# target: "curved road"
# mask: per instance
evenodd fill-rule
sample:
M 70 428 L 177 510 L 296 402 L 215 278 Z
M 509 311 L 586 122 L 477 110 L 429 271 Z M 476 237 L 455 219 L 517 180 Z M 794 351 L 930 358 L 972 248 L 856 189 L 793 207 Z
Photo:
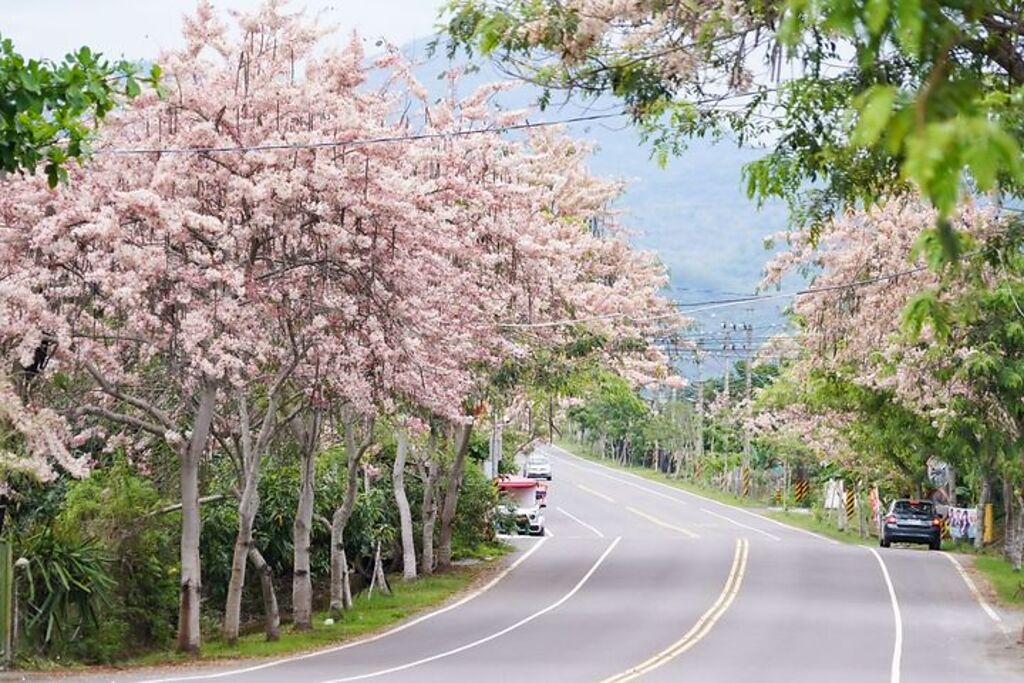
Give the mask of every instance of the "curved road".
M 483 591 L 376 638 L 309 655 L 239 666 L 97 675 L 73 680 L 102 681 L 342 682 L 357 681 L 452 683 L 484 681 L 583 682 L 651 681 L 888 683 L 944 680 L 989 683 L 1024 680 L 1024 657 L 1006 635 L 1017 628 L 983 601 L 947 554 L 901 548 L 879 549 L 844 545 L 748 512 L 596 464 L 547 445 L 554 472 L 546 515 L 549 537 L 519 540 L 512 566 Z

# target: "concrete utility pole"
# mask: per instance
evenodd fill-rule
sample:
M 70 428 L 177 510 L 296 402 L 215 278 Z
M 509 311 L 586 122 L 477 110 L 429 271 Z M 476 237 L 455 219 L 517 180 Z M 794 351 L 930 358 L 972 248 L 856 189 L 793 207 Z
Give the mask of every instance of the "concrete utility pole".
M 698 390 L 696 412 L 696 435 L 695 452 L 698 459 L 702 458 L 704 454 L 703 429 L 704 417 L 704 392 L 702 368 L 703 364 L 703 360 L 698 349 L 696 355 L 697 377 Z
M 746 357 L 745 368 L 746 374 L 745 381 L 746 415 L 748 422 L 752 414 L 752 408 L 751 404 L 752 394 L 752 351 L 753 341 L 752 336 L 753 326 L 749 323 L 743 323 L 743 328 L 746 334 Z M 749 468 L 751 457 L 751 437 L 749 424 L 744 424 L 744 468 Z
M 724 331 L 723 356 L 725 363 L 724 389 L 726 401 L 729 410 L 732 410 L 730 386 L 731 378 L 733 367 L 734 352 L 736 348 L 735 342 L 732 340 L 731 333 L 737 330 L 737 323 L 727 323 L 723 322 L 722 327 Z M 742 486 L 743 470 L 742 466 L 738 473 L 730 469 L 730 476 L 735 472 L 735 491 L 736 495 L 741 495 L 742 491 Z
M 722 347 L 725 352 L 723 355 L 725 361 L 724 380 L 724 391 L 727 405 L 730 397 L 730 388 L 731 366 L 729 352 L 731 344 L 730 339 L 730 327 L 728 323 L 722 322 L 722 328 L 724 331 L 724 341 Z M 736 328 L 734 323 L 731 328 Z

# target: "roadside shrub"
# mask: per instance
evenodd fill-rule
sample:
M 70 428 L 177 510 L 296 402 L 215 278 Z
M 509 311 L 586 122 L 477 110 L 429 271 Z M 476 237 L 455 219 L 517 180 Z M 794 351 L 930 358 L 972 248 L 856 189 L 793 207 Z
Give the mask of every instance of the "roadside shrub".
M 74 647 L 81 658 L 94 661 L 106 661 L 141 650 L 166 645 L 173 637 L 176 620 L 178 580 L 177 534 L 178 515 L 159 512 L 164 502 L 150 481 L 136 473 L 127 462 L 120 460 L 107 469 L 96 472 L 89 478 L 73 482 L 69 487 L 62 510 L 55 523 L 55 528 L 65 536 L 79 535 L 98 544 L 109 558 L 106 566 L 113 581 L 109 602 L 103 611 L 100 627 Z
M 498 503 L 498 494 L 493 482 L 486 478 L 479 467 L 467 466 L 459 498 L 454 525 L 453 544 L 453 555 L 458 558 L 482 543 L 493 541 L 495 537 L 493 518 L 495 508 Z
M 27 595 L 23 603 L 27 614 L 25 621 L 29 640 L 37 652 L 49 655 L 62 653 L 72 641 L 86 637 L 98 629 L 100 611 L 110 605 L 115 582 L 108 569 L 111 558 L 97 539 L 84 539 L 59 533 L 47 526 L 25 540 L 20 551 L 29 561 L 26 571 Z
M 259 483 L 260 505 L 254 525 L 254 543 L 272 569 L 283 618 L 287 618 L 290 610 L 291 580 L 293 553 L 292 531 L 298 498 L 299 472 L 297 458 L 286 452 L 274 456 L 266 463 Z M 230 498 L 203 506 L 201 544 L 203 590 L 208 613 L 218 618 L 225 602 L 233 551 L 238 525 L 237 501 Z M 315 515 L 330 519 L 334 506 L 344 495 L 344 486 L 338 484 L 336 455 L 329 452 L 318 458 L 315 485 Z M 330 561 L 329 528 L 314 518 L 311 534 L 311 570 L 316 591 L 329 575 Z M 258 577 L 249 565 L 243 603 L 243 618 L 259 617 L 263 610 Z M 220 462 L 208 489 L 212 493 L 231 490 L 235 474 L 225 458 Z

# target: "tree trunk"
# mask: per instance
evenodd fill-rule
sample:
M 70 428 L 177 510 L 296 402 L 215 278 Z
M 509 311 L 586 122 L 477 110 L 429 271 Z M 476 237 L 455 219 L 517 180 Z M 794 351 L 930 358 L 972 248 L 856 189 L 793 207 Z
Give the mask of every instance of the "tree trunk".
M 275 641 L 280 639 L 280 613 L 273 582 L 273 574 L 272 570 L 256 547 L 250 544 L 248 558 L 257 572 L 260 579 L 265 616 L 265 636 L 267 641 Z
M 307 452 L 302 455 L 299 498 L 293 528 L 293 574 L 292 589 L 293 629 L 300 631 L 312 629 L 312 591 L 310 554 L 312 517 L 314 506 L 315 452 Z
M 247 562 L 252 544 L 253 525 L 259 502 L 259 498 L 254 478 L 248 477 L 239 507 L 239 525 L 233 551 L 231 570 L 226 599 L 223 632 L 224 639 L 230 645 L 235 645 L 238 639 L 241 615 L 241 601 L 245 582 Z
M 330 595 L 330 608 L 332 615 L 336 618 L 344 610 L 351 606 L 350 599 L 346 599 L 345 592 L 345 584 L 348 579 L 348 566 L 344 543 L 344 533 L 348 515 L 344 512 L 344 506 L 335 510 L 332 520 L 331 531 L 331 572 Z
M 489 444 L 490 474 L 491 478 L 498 478 L 500 471 L 500 467 L 503 456 L 503 433 L 504 419 L 503 410 L 497 401 L 493 407 L 492 416 L 492 430 Z
M 983 473 L 980 492 L 978 510 L 978 520 L 974 542 L 975 547 L 979 549 L 983 547 L 985 533 L 989 531 L 985 526 L 985 510 L 991 498 L 990 481 L 987 471 Z
M 405 490 L 404 473 L 409 447 L 408 434 L 404 426 L 397 429 L 397 448 L 392 477 L 394 493 L 399 512 L 401 541 L 403 553 L 403 579 L 408 580 L 414 580 L 417 575 L 415 543 L 412 517 L 407 495 Z
M 1016 507 L 1013 523 L 1013 535 L 1010 552 L 1010 560 L 1013 571 L 1018 572 L 1021 570 L 1022 560 L 1022 555 L 1024 555 L 1024 497 L 1021 496 L 1020 489 L 1015 488 L 1012 493 L 1012 500 Z
M 548 420 L 549 442 L 553 444 L 555 440 L 554 421 L 554 399 L 553 395 L 549 395 L 548 400 Z
M 381 592 L 386 595 L 391 594 L 391 589 L 387 582 L 386 576 L 383 570 L 383 566 L 381 556 L 381 544 L 379 539 L 376 544 L 371 582 L 368 591 L 368 597 L 372 597 L 375 586 L 379 586 Z
M 472 430 L 472 422 L 456 426 L 455 449 L 455 455 L 447 484 L 445 496 L 441 513 L 441 523 L 438 547 L 438 568 L 447 569 L 451 567 L 452 555 L 452 544 L 453 524 L 456 511 L 458 496 L 462 481 L 466 456 Z
M 342 603 L 345 610 L 351 609 L 353 605 L 353 600 L 351 588 L 351 573 L 348 567 L 346 552 L 342 549 L 340 558 L 342 566 L 345 568 L 341 578 L 342 588 Z
M 1012 487 L 1008 479 L 1004 477 L 1003 482 L 1004 525 L 1004 535 L 1003 552 L 1004 556 L 1008 561 L 1011 557 L 1013 544 L 1013 537 L 1015 528 L 1014 519 Z
M 180 491 L 182 507 L 182 526 L 180 542 L 180 587 L 178 633 L 178 651 L 196 654 L 201 648 L 200 611 L 201 570 L 199 547 L 201 525 L 199 503 L 199 463 L 208 441 L 216 400 L 216 386 L 210 382 L 205 382 L 201 389 L 193 430 L 187 445 L 179 451 L 180 471 Z
M 312 629 L 312 593 L 310 551 L 310 539 L 314 507 L 316 456 L 319 444 L 320 422 L 320 412 L 314 410 L 310 426 L 297 421 L 294 426 L 302 444 L 300 468 L 300 481 L 299 494 L 293 528 L 293 569 L 292 592 L 293 627 L 297 632 Z
M 348 565 L 344 545 L 344 531 L 353 510 L 359 486 L 359 471 L 362 457 L 372 442 L 373 434 L 373 421 L 368 419 L 362 426 L 362 439 L 357 438 L 356 431 L 360 426 L 358 418 L 350 416 L 346 419 L 345 430 L 345 444 L 347 467 L 347 485 L 346 492 L 342 505 L 333 512 L 331 524 L 331 562 L 330 609 L 333 616 L 338 617 L 342 610 L 349 609 L 352 604 L 349 584 Z
M 277 411 L 283 374 L 279 373 L 278 377 L 269 389 L 269 399 L 257 434 L 254 439 L 247 399 L 244 390 L 240 392 L 238 403 L 239 421 L 237 440 L 240 461 L 242 465 L 241 497 L 239 503 L 239 524 L 233 554 L 231 572 L 227 592 L 224 617 L 223 636 L 228 645 L 234 645 L 238 639 L 241 614 L 241 603 L 245 582 L 247 561 L 252 543 L 254 521 L 259 508 L 260 500 L 258 489 L 263 458 L 268 449 L 277 424 Z
M 423 486 L 422 515 L 422 531 L 421 572 L 424 576 L 432 574 L 434 569 L 434 532 L 437 513 L 436 498 L 436 483 L 439 466 L 436 456 L 434 435 L 432 433 L 428 451 L 428 460 L 426 465 Z

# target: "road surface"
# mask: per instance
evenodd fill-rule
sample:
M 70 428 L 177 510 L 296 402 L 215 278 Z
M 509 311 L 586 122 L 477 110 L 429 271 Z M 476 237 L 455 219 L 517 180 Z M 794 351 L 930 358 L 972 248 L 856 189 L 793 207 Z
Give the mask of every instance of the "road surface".
M 546 516 L 549 537 L 517 539 L 511 567 L 485 590 L 373 640 L 314 654 L 250 664 L 98 675 L 68 679 L 78 681 L 121 681 L 314 682 L 373 681 L 402 683 L 543 682 L 695 681 L 699 682 L 914 683 L 940 680 L 994 683 L 1024 679 L 1024 654 L 1007 636 L 1019 626 L 984 603 L 947 554 L 906 548 L 879 549 L 841 544 L 745 511 L 580 459 L 552 446 L 544 446 L 554 465 Z

